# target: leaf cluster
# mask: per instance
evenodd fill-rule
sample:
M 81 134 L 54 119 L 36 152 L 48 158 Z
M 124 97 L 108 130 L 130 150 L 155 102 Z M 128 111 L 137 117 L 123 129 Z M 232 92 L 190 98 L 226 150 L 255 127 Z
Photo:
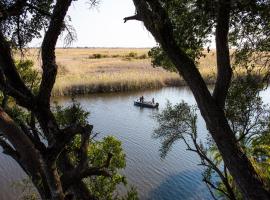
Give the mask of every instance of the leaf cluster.
M 121 141 L 112 136 L 107 136 L 99 140 L 96 140 L 97 135 L 93 135 L 90 139 L 88 148 L 87 149 L 88 164 L 90 167 L 99 168 L 104 165 L 108 162 L 108 157 L 111 156 L 107 169 L 111 176 L 110 177 L 104 176 L 91 176 L 84 179 L 84 181 L 91 192 L 91 194 L 101 199 L 107 200 L 118 199 L 122 199 L 115 194 L 116 189 L 119 184 L 123 184 L 127 187 L 127 182 L 125 177 L 119 173 L 119 170 L 124 169 L 126 165 L 125 155 L 124 151 L 122 147 Z M 72 104 L 68 106 L 63 107 L 55 103 L 54 110 L 54 114 L 59 125 L 62 128 L 68 127 L 72 125 L 78 124 L 83 126 L 89 123 L 88 120 L 90 113 L 84 110 L 78 102 L 74 99 L 72 99 Z M 74 165 L 78 165 L 80 156 L 80 148 L 82 140 L 80 135 L 77 135 L 66 149 L 70 159 Z M 125 197 L 125 199 L 137 199 L 137 194 L 136 190 L 132 189 L 130 190 Z
M 22 1 L 22 4 L 26 4 L 26 6 L 22 6 L 22 8 L 18 10 L 20 14 L 6 18 L 5 20 L 0 20 L 0 27 L 2 31 L 12 44 L 13 48 L 18 48 L 16 47 L 22 48 L 34 38 L 40 38 L 42 29 L 47 27 L 50 13 L 53 7 L 54 1 L 52 0 L 29 0 L 27 1 Z M 1 0 L 0 4 L 1 6 L 1 10 L 7 10 L 11 8 L 15 3 L 15 1 Z

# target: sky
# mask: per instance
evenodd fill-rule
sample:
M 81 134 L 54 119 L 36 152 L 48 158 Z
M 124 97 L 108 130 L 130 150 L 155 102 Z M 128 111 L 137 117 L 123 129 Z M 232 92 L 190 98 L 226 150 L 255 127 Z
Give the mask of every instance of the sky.
M 68 14 L 71 18 L 71 24 L 75 28 L 77 35 L 77 41 L 72 43 L 71 47 L 135 47 L 139 48 L 144 47 L 152 47 L 156 45 L 155 41 L 151 34 L 147 31 L 141 22 L 137 21 L 129 21 L 126 23 L 123 22 L 123 18 L 135 14 L 135 9 L 132 0 L 101 0 L 100 4 L 95 8 L 89 8 L 90 6 L 87 0 L 80 0 L 73 2 L 69 9 Z M 29 46 L 36 47 L 40 47 L 41 41 L 39 40 L 34 40 Z M 60 39 L 57 44 L 57 47 L 63 47 L 63 39 Z

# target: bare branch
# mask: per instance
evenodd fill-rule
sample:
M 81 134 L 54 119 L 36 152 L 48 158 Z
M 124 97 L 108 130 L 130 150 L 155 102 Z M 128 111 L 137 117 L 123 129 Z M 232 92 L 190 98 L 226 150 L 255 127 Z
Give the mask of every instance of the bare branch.
M 222 193 L 230 199 L 231 199 L 229 195 L 223 190 L 217 187 L 212 183 L 205 178 L 203 178 L 203 181 L 208 185 L 214 189 Z
M 135 20 L 142 21 L 142 18 L 137 14 L 132 16 L 126 17 L 122 20 L 124 20 L 124 24 L 125 23 L 130 20 Z
M 65 30 L 67 31 L 67 35 L 64 38 L 64 47 L 66 47 L 70 46 L 73 42 L 77 40 L 77 36 L 76 31 L 72 25 L 68 24 L 68 23 L 65 19 L 64 26 Z
M 207 183 L 206 185 L 211 195 L 214 200 L 218 200 L 215 196 L 212 190 L 211 185 L 210 187 Z

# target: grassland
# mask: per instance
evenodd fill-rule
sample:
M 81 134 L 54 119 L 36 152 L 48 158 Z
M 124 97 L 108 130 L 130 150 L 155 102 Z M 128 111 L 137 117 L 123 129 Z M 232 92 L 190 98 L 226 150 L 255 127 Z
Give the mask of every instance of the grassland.
M 175 86 L 184 85 L 184 82 L 177 73 L 168 72 L 161 68 L 153 68 L 151 65 L 151 60 L 147 57 L 149 49 L 133 49 L 113 48 L 109 49 L 103 48 L 71 48 L 67 49 L 56 49 L 56 57 L 59 68 L 56 83 L 53 90 L 53 95 L 59 96 L 75 94 L 81 94 L 99 92 L 112 92 L 119 91 L 140 90 L 150 88 L 156 88 L 166 86 Z M 215 58 L 215 52 L 206 53 L 206 57 L 201 58 L 199 61 L 198 67 L 204 77 L 208 83 L 212 82 L 214 76 Z M 31 59 L 35 62 L 35 66 L 40 69 L 39 51 L 36 49 L 31 49 L 26 53 L 26 57 Z

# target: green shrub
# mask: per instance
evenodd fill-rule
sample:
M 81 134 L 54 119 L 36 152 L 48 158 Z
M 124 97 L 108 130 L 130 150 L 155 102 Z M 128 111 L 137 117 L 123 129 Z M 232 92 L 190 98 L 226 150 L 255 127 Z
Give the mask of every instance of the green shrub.
M 138 56 L 136 52 L 131 52 L 125 57 L 136 58 Z
M 143 54 L 139 56 L 138 59 L 147 59 L 148 58 L 146 54 Z
M 92 59 L 97 59 L 106 58 L 109 56 L 105 54 L 96 53 L 91 55 L 87 58 Z

